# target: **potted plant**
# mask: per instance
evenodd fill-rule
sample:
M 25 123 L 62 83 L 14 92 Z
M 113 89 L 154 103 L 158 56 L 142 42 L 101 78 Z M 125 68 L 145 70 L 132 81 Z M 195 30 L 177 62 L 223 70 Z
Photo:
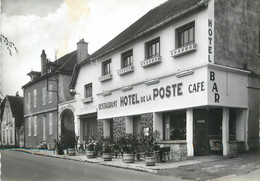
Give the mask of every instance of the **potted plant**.
M 61 138 L 58 140 L 54 139 L 55 147 L 57 156 L 58 155 L 63 155 L 64 153 L 62 144 L 61 139 Z
M 86 149 L 87 157 L 90 158 L 95 158 L 96 156 L 96 142 L 97 142 L 92 136 L 89 140 L 87 146 L 86 144 Z
M 121 147 L 123 154 L 123 159 L 124 163 L 133 163 L 135 159 L 134 160 L 135 156 L 135 148 L 137 144 L 137 140 L 135 136 L 132 134 L 126 134 L 124 135 L 120 138 L 119 143 L 121 146 Z
M 146 166 L 155 166 L 155 152 L 157 149 L 156 139 L 157 141 L 159 138 L 159 131 L 156 130 L 154 133 L 152 130 L 149 130 L 149 131 L 143 134 L 141 138 L 141 142 L 144 148 L 145 154 L 145 158 Z
M 103 141 L 103 149 L 102 156 L 104 161 L 112 161 L 112 154 L 113 148 L 112 139 L 108 137 L 106 138 L 104 138 Z

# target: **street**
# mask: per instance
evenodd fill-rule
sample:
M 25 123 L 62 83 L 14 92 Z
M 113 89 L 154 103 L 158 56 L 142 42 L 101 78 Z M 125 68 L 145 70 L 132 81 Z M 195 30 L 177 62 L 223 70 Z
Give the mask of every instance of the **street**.
M 24 153 L 15 151 L 1 150 L 2 176 L 1 175 L 2 181 L 14 181 L 47 180 L 63 180 L 61 181 L 70 180 L 85 180 L 92 181 L 90 180 L 123 181 L 134 181 L 139 180 L 146 181 L 159 180 L 172 180 L 176 181 L 181 180 L 172 176 L 162 176 L 144 172 L 130 170 L 118 168 L 110 167 L 87 163 L 73 161 L 69 160 L 46 157 Z

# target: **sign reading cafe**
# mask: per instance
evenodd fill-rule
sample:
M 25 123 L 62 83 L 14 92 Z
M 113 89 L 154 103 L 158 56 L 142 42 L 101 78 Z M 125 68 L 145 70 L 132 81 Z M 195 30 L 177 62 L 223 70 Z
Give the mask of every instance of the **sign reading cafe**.
M 144 95 L 140 95 L 137 93 L 127 95 L 123 96 L 120 96 L 118 100 L 113 101 L 99 104 L 98 107 L 99 110 L 111 108 L 115 108 L 119 106 L 121 107 L 144 103 L 145 102 L 154 101 L 158 99 L 165 99 L 173 97 L 183 96 L 183 84 L 182 82 L 174 84 L 168 85 L 164 87 L 156 88 L 152 89 L 152 93 L 150 94 Z M 187 92 L 191 94 L 193 93 L 205 91 L 205 82 L 203 81 L 201 82 L 194 83 L 188 85 L 188 89 Z

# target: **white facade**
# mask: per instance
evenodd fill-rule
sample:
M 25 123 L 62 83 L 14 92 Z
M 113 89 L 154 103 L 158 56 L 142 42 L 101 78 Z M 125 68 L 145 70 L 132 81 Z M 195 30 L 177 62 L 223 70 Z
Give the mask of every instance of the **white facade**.
M 109 123 L 107 120 L 118 117 L 125 117 L 126 123 L 126 133 L 133 133 L 133 116 L 149 113 L 153 113 L 153 130 L 159 130 L 161 134 L 162 144 L 174 144 L 183 143 L 187 145 L 187 156 L 194 156 L 194 132 L 196 129 L 195 121 L 204 121 L 195 118 L 197 114 L 196 111 L 202 109 L 206 111 L 212 109 L 221 109 L 220 132 L 223 148 L 223 155 L 229 155 L 229 150 L 228 146 L 229 138 L 229 117 L 230 109 L 234 109 L 236 126 L 236 140 L 245 142 L 245 147 L 247 147 L 247 134 L 248 94 L 247 90 L 248 80 L 247 76 L 249 72 L 217 65 L 214 64 L 214 1 L 209 1 L 208 7 L 172 23 L 160 29 L 154 33 L 144 36 L 137 40 L 118 49 L 107 55 L 97 59 L 93 59 L 80 67 L 79 73 L 75 85 L 75 89 L 78 94 L 75 96 L 76 104 L 75 115 L 79 118 L 75 128 L 80 136 L 83 130 L 81 117 L 86 117 L 91 114 L 97 114 L 97 120 L 104 120 L 104 136 L 109 134 Z M 185 131 L 186 139 L 182 140 L 164 140 L 165 135 L 164 120 L 164 113 L 183 111 L 186 115 L 185 119 L 186 123 Z M 177 29 L 191 22 L 195 24 L 195 46 L 194 50 L 176 57 L 172 53 L 177 49 L 176 45 Z M 146 60 L 146 43 L 159 37 L 160 47 L 160 62 L 146 67 L 141 66 L 141 62 Z M 134 68 L 129 73 L 122 75 L 117 74 L 122 67 L 121 55 L 131 49 L 133 53 L 133 64 Z M 111 69 L 112 79 L 100 82 L 98 78 L 102 76 L 102 63 L 107 60 L 111 60 Z M 92 83 L 92 90 L 93 94 L 91 100 L 85 98 L 85 85 Z

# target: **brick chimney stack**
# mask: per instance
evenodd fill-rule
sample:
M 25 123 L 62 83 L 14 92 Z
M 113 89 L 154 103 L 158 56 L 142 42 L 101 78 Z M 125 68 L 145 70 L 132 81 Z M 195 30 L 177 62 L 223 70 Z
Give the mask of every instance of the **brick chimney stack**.
M 47 55 L 45 54 L 45 50 L 42 50 L 41 59 L 41 75 L 45 75 L 43 74 L 47 73 L 47 57 L 46 59 Z
M 88 43 L 83 40 L 85 39 L 81 39 L 77 44 L 77 61 L 78 63 L 82 61 L 88 57 L 89 56 L 88 51 Z

